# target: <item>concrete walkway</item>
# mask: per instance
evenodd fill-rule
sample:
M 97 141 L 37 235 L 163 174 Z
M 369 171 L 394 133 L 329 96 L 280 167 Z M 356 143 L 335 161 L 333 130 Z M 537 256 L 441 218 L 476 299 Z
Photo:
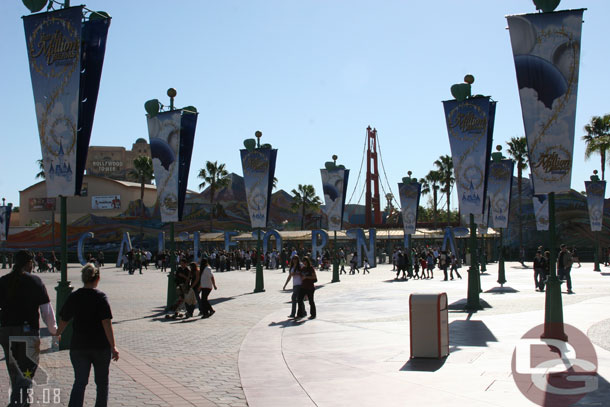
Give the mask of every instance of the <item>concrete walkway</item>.
M 535 405 L 519 392 L 511 374 L 511 361 L 515 347 L 522 335 L 543 321 L 544 293 L 534 292 L 532 271 L 522 270 L 520 265 L 511 264 L 507 273 L 510 281 L 502 291 L 495 282 L 497 275 L 483 275 L 482 286 L 489 290 L 480 297 L 492 307 L 472 315 L 456 310 L 450 310 L 450 356 L 443 360 L 425 359 L 410 359 L 409 344 L 408 297 L 411 292 L 447 292 L 450 304 L 463 298 L 465 281 L 385 281 L 355 288 L 349 292 L 330 295 L 330 288 L 325 287 L 317 293 L 318 319 L 295 322 L 286 319 L 288 309 L 271 313 L 254 326 L 240 346 L 239 369 L 243 387 L 249 406 L 402 406 L 406 405 L 497 406 Z M 564 295 L 564 320 L 586 333 L 594 324 L 610 324 L 610 277 L 593 272 L 589 264 L 573 271 L 576 295 Z M 600 389 L 584 398 L 579 405 L 610 406 L 610 352 L 596 345 Z

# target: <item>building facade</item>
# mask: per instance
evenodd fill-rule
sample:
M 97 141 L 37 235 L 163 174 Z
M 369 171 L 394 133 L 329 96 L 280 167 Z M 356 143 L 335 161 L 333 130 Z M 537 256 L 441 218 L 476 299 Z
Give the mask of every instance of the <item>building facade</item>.
M 88 214 L 99 216 L 112 217 L 124 213 L 132 202 L 140 199 L 141 188 L 140 183 L 117 180 L 89 175 L 84 175 L 81 196 L 67 197 L 67 212 L 69 224 Z M 33 224 L 39 224 L 50 223 L 54 216 L 55 221 L 59 222 L 60 210 L 59 199 L 53 198 L 47 198 L 45 181 L 41 181 L 20 192 L 19 217 L 19 225 L 12 219 L 11 226 L 27 226 Z M 144 204 L 148 207 L 154 206 L 157 198 L 156 185 L 145 184 L 144 193 Z
M 85 170 L 85 175 L 90 175 L 109 178 L 122 181 L 139 181 L 129 174 L 134 168 L 133 162 L 136 157 L 143 155 L 151 157 L 150 146 L 146 140 L 142 138 L 138 138 L 132 146 L 132 150 L 128 150 L 124 147 L 100 146 L 89 146 L 87 160 Z M 150 179 L 146 181 L 150 184 Z

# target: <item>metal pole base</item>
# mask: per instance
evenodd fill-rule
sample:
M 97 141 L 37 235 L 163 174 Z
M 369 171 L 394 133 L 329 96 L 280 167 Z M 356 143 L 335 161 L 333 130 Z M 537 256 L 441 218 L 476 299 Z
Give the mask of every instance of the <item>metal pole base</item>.
M 176 296 L 176 290 L 175 275 L 174 271 L 170 271 L 170 272 L 167 277 L 168 277 L 167 294 L 166 311 L 172 310 L 171 309 L 176 302 L 177 297 Z
M 567 336 L 564 331 L 563 314 L 561 290 L 561 281 L 554 275 L 550 275 L 546 281 L 545 312 L 545 317 L 544 332 L 541 338 L 549 338 L 567 341 Z
M 257 259 L 256 272 L 256 279 L 254 292 L 256 293 L 265 291 L 264 286 L 263 270 L 263 266 L 261 260 L 259 259 L 261 258 Z
M 595 250 L 594 259 L 594 271 L 600 272 L 601 271 L 600 267 L 599 258 L 599 245 L 597 239 L 596 240 Z
M 333 272 L 332 283 L 340 282 L 339 271 L 339 265 L 337 261 L 333 262 Z
M 55 289 L 57 293 L 56 304 L 56 308 L 57 312 L 60 312 L 68 297 L 71 293 L 73 291 L 73 287 L 70 285 L 70 281 L 59 281 Z M 69 349 L 71 341 L 72 335 L 72 322 L 70 322 L 62 333 L 61 338 L 59 344 L 59 349 L 64 350 Z
M 502 286 L 507 282 L 505 276 L 505 263 L 502 255 L 500 255 L 498 269 L 498 278 L 497 282 Z

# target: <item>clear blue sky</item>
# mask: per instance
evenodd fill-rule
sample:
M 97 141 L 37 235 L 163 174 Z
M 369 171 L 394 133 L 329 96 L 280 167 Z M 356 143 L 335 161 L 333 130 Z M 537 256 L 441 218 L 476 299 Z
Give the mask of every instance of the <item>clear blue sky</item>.
M 362 158 L 365 130 L 368 125 L 378 128 L 385 171 L 395 194 L 396 184 L 411 169 L 417 178 L 425 175 L 439 156 L 450 152 L 441 101 L 451 98 L 449 88 L 470 72 L 476 76 L 473 92 L 490 95 L 498 102 L 494 145 L 524 134 L 511 48 L 505 15 L 535 12 L 532 0 L 445 0 L 429 1 L 291 0 L 156 1 L 90 0 L 86 7 L 111 13 L 112 21 L 92 137 L 91 145 L 130 147 L 138 136 L 148 139 L 143 102 L 156 97 L 167 104 L 166 89 L 177 88 L 176 106 L 195 105 L 200 112 L 188 188 L 197 190 L 197 173 L 207 160 L 223 162 L 229 171 L 242 174 L 238 150 L 257 129 L 263 131 L 263 140 L 279 149 L 276 173 L 280 188 L 289 191 L 300 184 L 312 184 L 321 195 L 320 167 L 334 154 L 352 171 L 348 197 L 351 193 Z M 0 103 L 3 149 L 1 162 L 0 192 L 10 202 L 19 205 L 19 192 L 35 182 L 36 161 L 41 155 L 21 16 L 30 13 L 19 0 L 0 1 L 0 62 L 3 94 Z M 606 48 L 610 34 L 610 1 L 563 0 L 558 9 L 587 8 L 584 19 L 572 188 L 584 190 L 583 181 L 600 165 L 597 157 L 584 162 L 583 127 L 593 115 L 610 113 L 608 102 L 610 57 Z

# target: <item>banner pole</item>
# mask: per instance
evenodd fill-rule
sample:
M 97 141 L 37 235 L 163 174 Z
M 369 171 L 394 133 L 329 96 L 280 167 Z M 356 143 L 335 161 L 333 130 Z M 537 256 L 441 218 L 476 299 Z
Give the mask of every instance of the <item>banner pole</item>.
M 594 262 L 594 271 L 598 271 L 597 272 L 601 271 L 600 267 L 599 256 L 599 233 L 594 233 L 595 239 L 595 243 Z
M 564 331 L 562 302 L 561 283 L 557 275 L 556 264 L 557 257 L 556 250 L 556 230 L 555 207 L 555 192 L 548 193 L 549 215 L 549 229 L 550 251 L 550 257 L 549 262 L 550 274 L 546 281 L 545 312 L 544 332 L 541 338 L 550 338 L 567 341 L 567 336 Z
M 257 228 L 257 249 L 256 254 L 257 252 L 256 263 L 256 274 L 255 287 L 254 292 L 265 292 L 264 285 L 263 267 L 261 259 L 261 232 L 262 232 L 261 228 Z
M 478 282 L 479 276 L 478 268 L 476 266 L 477 258 L 476 254 L 477 250 L 476 227 L 473 214 L 470 214 L 470 244 L 471 264 L 468 273 L 468 292 L 467 303 L 465 309 L 470 311 L 474 311 L 482 309 L 479 298 L 480 291 Z
M 167 297 L 166 310 L 171 310 L 171 307 L 175 304 L 176 300 L 176 285 L 175 281 L 176 261 L 175 239 L 175 235 L 174 222 L 170 222 L 170 249 L 169 253 L 170 257 L 170 272 L 168 276 Z
M 339 271 L 339 263 L 337 245 L 337 232 L 335 229 L 334 234 L 334 243 L 333 247 L 334 247 L 333 268 L 333 275 L 332 282 L 340 282 Z
M 67 248 L 67 196 L 60 196 L 61 213 L 60 216 L 60 239 L 61 251 L 60 255 L 61 267 L 61 278 L 56 288 L 57 293 L 56 306 L 57 312 L 61 311 L 62 308 L 73 289 L 73 288 L 67 278 L 67 265 L 68 261 Z M 72 324 L 70 323 L 62 333 L 59 345 L 60 350 L 69 349 L 72 335 Z
M 504 252 L 503 241 L 503 228 L 500 228 L 500 250 L 498 260 L 499 265 L 498 266 L 498 278 L 497 282 L 501 285 L 502 288 L 505 283 L 506 283 L 505 272 L 505 268 L 503 252 Z

